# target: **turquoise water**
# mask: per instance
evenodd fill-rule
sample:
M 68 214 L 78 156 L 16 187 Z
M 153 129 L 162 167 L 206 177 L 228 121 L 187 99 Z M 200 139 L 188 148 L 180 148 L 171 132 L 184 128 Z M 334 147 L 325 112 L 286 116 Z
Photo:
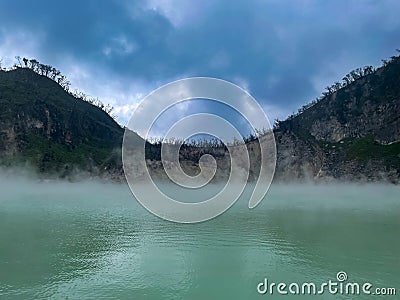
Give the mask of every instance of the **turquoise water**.
M 170 223 L 151 215 L 136 202 L 125 185 L 88 183 L 18 182 L 2 179 L 0 186 L 2 193 L 0 204 L 0 299 L 252 299 L 284 299 L 293 297 L 276 294 L 258 295 L 257 284 L 265 279 L 276 282 L 314 282 L 318 284 L 335 279 L 338 271 L 345 271 L 352 282 L 370 282 L 376 287 L 396 287 L 396 296 L 346 295 L 332 295 L 327 292 L 321 295 L 294 295 L 294 299 L 400 299 L 400 187 L 380 185 L 281 185 L 273 184 L 266 198 L 255 210 L 248 210 L 244 199 L 218 218 L 200 224 L 188 225 Z

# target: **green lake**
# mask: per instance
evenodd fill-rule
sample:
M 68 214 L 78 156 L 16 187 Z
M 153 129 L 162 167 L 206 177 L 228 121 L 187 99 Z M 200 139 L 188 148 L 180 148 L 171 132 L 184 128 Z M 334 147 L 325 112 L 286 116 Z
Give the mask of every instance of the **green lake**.
M 0 299 L 241 299 L 400 299 L 400 187 L 392 185 L 351 185 L 273 184 L 263 202 L 253 210 L 248 210 L 244 195 L 230 210 L 215 219 L 199 224 L 177 224 L 162 220 L 146 211 L 133 197 L 126 185 L 90 183 L 72 183 L 19 181 L 3 178 L 0 183 L 1 192 L 0 203 Z M 398 295 L 383 296 L 331 294 L 326 292 L 320 295 L 281 295 L 276 293 L 260 295 L 256 286 L 266 278 L 271 282 L 314 282 L 318 285 L 329 280 L 335 280 L 339 271 L 345 271 L 350 282 L 371 282 L 374 287 L 395 287 Z

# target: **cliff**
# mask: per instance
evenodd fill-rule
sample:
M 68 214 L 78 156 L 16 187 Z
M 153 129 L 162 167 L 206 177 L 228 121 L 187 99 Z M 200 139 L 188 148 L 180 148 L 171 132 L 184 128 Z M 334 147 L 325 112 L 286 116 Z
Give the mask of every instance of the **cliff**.
M 76 98 L 65 91 L 59 84 L 48 78 L 38 74 L 27 68 L 20 68 L 10 71 L 0 71 L 0 135 L 0 159 L 2 167 L 24 167 L 28 166 L 40 173 L 53 174 L 58 177 L 68 177 L 77 172 L 85 172 L 92 175 L 114 176 L 121 172 L 120 145 L 122 141 L 123 129 L 105 112 L 99 108 L 89 103 Z
M 388 64 L 327 96 L 317 103 L 297 115 L 279 123 L 275 131 L 278 151 L 278 159 L 277 178 L 283 178 L 287 176 L 297 177 L 328 178 L 366 180 L 387 180 L 393 182 L 399 182 L 400 172 L 400 58 L 398 57 Z
M 326 95 L 297 114 L 277 123 L 274 129 L 277 147 L 277 165 L 275 177 L 278 180 L 296 180 L 300 179 L 321 180 L 348 180 L 387 181 L 396 183 L 400 182 L 400 58 L 398 56 L 385 66 L 370 72 Z M 71 178 L 79 174 L 84 177 L 99 177 L 123 180 L 121 157 L 121 146 L 124 130 L 102 109 L 70 94 L 56 82 L 27 68 L 19 68 L 11 71 L 0 71 L 0 167 L 30 167 L 41 175 Z M 220 148 L 195 147 L 187 145 L 181 148 L 181 160 L 183 169 L 192 175 L 199 171 L 198 160 L 202 154 L 209 153 L 216 157 L 218 163 L 217 180 L 225 178 L 230 168 L 229 158 L 224 147 Z M 164 176 L 160 159 L 160 144 L 147 144 L 146 153 L 149 167 L 156 176 Z M 258 167 L 257 160 L 260 154 L 256 141 L 250 139 L 246 146 L 250 149 L 251 179 L 257 177 Z

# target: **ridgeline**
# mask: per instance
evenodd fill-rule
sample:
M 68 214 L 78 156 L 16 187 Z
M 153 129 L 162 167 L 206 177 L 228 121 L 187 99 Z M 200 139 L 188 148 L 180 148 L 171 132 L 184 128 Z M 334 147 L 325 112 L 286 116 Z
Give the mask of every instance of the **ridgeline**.
M 276 179 L 285 181 L 302 179 L 323 180 L 343 180 L 400 182 L 400 57 L 394 56 L 376 70 L 369 66 L 355 70 L 344 77 L 342 83 L 336 82 L 319 98 L 301 108 L 298 113 L 283 121 L 275 120 L 274 129 L 277 145 L 277 160 Z M 11 71 L 0 70 L 0 168 L 30 168 L 44 177 L 75 178 L 97 177 L 115 180 L 122 180 L 121 146 L 124 130 L 109 114 L 111 110 L 100 102 L 86 99 L 85 94 L 69 92 L 69 83 L 56 69 L 24 61 L 26 66 L 15 66 Z M 188 173 L 195 173 L 199 156 L 205 153 L 219 154 L 217 161 L 222 167 L 220 175 L 230 170 L 224 154 L 226 148 L 217 143 L 217 146 L 193 145 L 182 146 L 181 157 L 183 167 L 188 166 Z M 157 170 L 162 168 L 160 160 L 160 144 L 147 144 L 148 164 L 156 174 L 162 174 Z M 253 163 L 252 176 L 257 173 L 254 162 L 260 154 L 255 139 L 248 139 L 247 144 L 250 149 L 250 158 Z
M 28 167 L 39 173 L 63 178 L 72 176 L 78 172 L 92 176 L 120 176 L 121 172 L 120 147 L 124 130 L 102 109 L 86 101 L 76 98 L 65 90 L 60 84 L 44 75 L 40 75 L 28 68 L 18 68 L 10 71 L 0 71 L 0 145 L 0 159 L 2 167 Z

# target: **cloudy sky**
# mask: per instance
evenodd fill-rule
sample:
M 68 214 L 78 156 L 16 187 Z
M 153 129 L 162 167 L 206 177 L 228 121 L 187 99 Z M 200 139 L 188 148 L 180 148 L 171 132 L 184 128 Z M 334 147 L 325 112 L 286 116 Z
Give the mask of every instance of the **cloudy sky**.
M 350 70 L 360 66 L 371 65 L 378 66 L 381 59 L 390 57 L 400 45 L 400 2 L 396 0 L 334 0 L 330 1 L 296 0 L 197 1 L 183 0 L 121 0 L 107 1 L 1 0 L 0 5 L 0 56 L 3 60 L 3 65 L 12 65 L 16 55 L 37 59 L 41 62 L 55 66 L 67 75 L 73 87 L 114 106 L 120 123 L 125 125 L 139 100 L 156 88 L 171 81 L 191 76 L 204 76 L 217 77 L 233 82 L 246 89 L 257 99 L 267 113 L 270 119 L 283 118 L 320 94 L 326 86 L 341 78 Z

